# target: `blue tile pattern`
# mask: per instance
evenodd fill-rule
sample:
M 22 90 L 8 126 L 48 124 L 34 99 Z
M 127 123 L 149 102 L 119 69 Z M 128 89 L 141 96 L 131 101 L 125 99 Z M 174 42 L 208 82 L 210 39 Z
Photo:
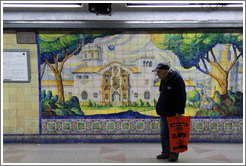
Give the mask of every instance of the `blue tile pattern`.
M 159 134 L 160 130 L 160 120 L 155 118 L 153 119 L 149 118 L 139 119 L 102 119 L 98 118 L 96 119 L 42 119 L 42 134 L 96 134 L 100 135 L 102 134 L 107 135 L 128 134 L 132 135 L 136 134 L 155 135 Z M 193 135 L 238 135 L 243 134 L 243 118 L 232 118 L 191 118 L 191 129 L 190 134 Z

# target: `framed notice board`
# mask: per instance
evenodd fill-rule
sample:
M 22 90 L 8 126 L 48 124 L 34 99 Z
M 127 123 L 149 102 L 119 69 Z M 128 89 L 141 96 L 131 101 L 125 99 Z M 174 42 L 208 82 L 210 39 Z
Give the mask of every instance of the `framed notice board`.
M 26 83 L 30 82 L 30 67 L 29 50 L 23 49 L 4 49 L 3 52 L 3 82 L 8 83 Z

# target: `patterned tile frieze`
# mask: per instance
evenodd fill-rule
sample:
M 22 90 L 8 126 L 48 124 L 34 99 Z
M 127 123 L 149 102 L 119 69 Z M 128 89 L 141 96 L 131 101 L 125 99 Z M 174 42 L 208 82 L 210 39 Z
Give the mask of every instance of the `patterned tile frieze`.
M 109 135 L 113 135 L 130 134 L 128 135 L 141 134 L 154 135 L 159 134 L 160 130 L 160 119 L 103 119 L 97 118 L 99 119 L 42 119 L 42 134 L 82 134 Z M 238 135 L 243 134 L 243 119 L 241 118 L 209 118 L 192 118 L 190 125 L 190 135 Z
M 42 119 L 42 134 L 135 134 L 133 133 L 142 134 L 158 134 L 160 129 L 159 123 L 160 123 L 159 119 Z

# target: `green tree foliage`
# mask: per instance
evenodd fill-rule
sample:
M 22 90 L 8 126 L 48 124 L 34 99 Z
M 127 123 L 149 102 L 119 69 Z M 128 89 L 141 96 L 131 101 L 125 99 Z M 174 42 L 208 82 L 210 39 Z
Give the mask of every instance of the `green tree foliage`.
M 159 32 L 157 33 L 151 33 L 151 40 L 154 45 L 158 48 L 165 50 L 172 50 L 173 53 L 178 56 L 181 65 L 186 69 L 193 67 L 193 66 L 203 73 L 208 75 L 217 80 L 222 89 L 222 94 L 227 94 L 228 83 L 227 81 L 229 72 L 240 56 L 241 57 L 243 54 L 243 35 L 241 32 L 221 33 L 216 33 L 198 32 L 190 33 L 183 32 L 175 33 L 171 34 L 163 32 Z M 214 53 L 213 48 L 218 44 L 230 44 L 234 52 L 234 58 L 226 69 L 221 66 L 218 61 Z M 219 70 L 221 77 L 209 71 L 209 66 L 211 65 Z
M 46 97 L 45 98 L 46 102 L 48 100 L 51 100 L 52 96 L 53 98 L 52 91 L 50 89 L 47 93 Z
M 132 105 L 130 106 L 136 107 L 139 105 L 135 102 L 132 102 Z
M 221 101 L 222 99 L 220 93 L 217 91 L 215 91 L 214 94 L 213 98 L 212 98 L 214 102 L 218 104 L 220 107 L 221 105 Z
M 70 108 L 75 107 L 80 107 L 79 99 L 75 96 L 72 96 L 70 100 L 68 101 L 66 101 L 66 105 Z
M 73 112 L 77 115 L 82 116 L 84 116 L 84 112 L 80 110 L 82 109 L 79 107 L 72 107 L 71 110 Z
M 89 98 L 87 105 L 87 107 L 92 107 L 93 105 L 93 104 Z
M 46 95 L 46 90 L 43 89 L 41 92 L 41 99 L 45 99 Z
M 196 102 L 200 101 L 200 94 L 197 90 L 193 90 L 191 91 L 190 91 L 187 97 L 188 100 L 193 103 Z
M 150 107 L 151 106 L 149 102 L 144 102 L 144 107 Z
M 141 107 L 143 107 L 144 104 L 141 98 L 139 101 L 139 102 L 138 106 Z
M 154 99 L 154 107 L 156 107 L 157 103 L 156 99 Z
M 58 100 L 58 95 L 54 95 L 56 96 L 52 97 L 52 100 L 55 104 Z

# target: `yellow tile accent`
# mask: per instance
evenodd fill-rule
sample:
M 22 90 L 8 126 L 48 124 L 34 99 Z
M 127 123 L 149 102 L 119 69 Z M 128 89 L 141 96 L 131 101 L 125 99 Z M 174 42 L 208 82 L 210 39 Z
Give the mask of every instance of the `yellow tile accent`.
M 25 116 L 25 110 L 18 110 L 16 114 L 17 114 L 17 118 L 24 118 Z M 23 121 L 23 120 L 22 119 L 22 121 Z
M 8 115 L 9 119 L 15 118 L 16 116 L 16 109 L 11 109 L 8 111 Z
M 25 129 L 24 133 L 27 134 L 32 134 L 33 132 L 33 128 L 31 127 L 25 127 L 24 131 Z
M 32 105 L 29 103 L 24 103 L 24 109 L 29 110 L 27 109 L 32 109 Z
M 4 94 L 3 103 L 3 134 L 39 134 L 39 108 L 38 104 L 39 100 L 38 65 L 37 52 L 37 44 L 17 44 L 16 37 L 16 31 L 3 31 L 3 49 L 28 49 L 30 54 L 31 76 L 31 83 L 3 83 L 3 96 Z M 30 122 L 26 122 L 26 120 L 30 120 Z M 35 127 L 35 130 L 31 129 Z
M 9 103 L 9 109 L 16 109 L 17 107 L 16 103 Z
M 3 123 L 3 128 L 9 127 L 9 120 L 4 120 Z
M 16 131 L 20 134 L 25 134 L 24 131 L 25 131 L 24 127 L 16 127 Z
M 9 126 L 12 127 L 16 127 L 16 123 L 17 125 L 16 120 L 17 119 L 10 119 L 9 122 Z

